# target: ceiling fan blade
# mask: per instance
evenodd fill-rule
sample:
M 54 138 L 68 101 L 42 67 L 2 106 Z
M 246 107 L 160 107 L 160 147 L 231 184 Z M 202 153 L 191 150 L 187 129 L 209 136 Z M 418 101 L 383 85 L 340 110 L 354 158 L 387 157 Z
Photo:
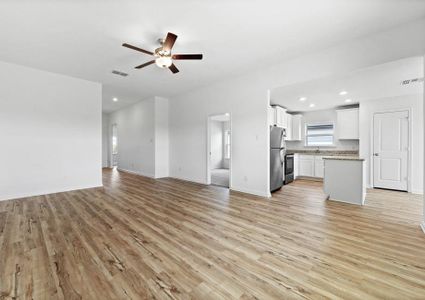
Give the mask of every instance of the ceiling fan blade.
M 172 58 L 176 60 L 200 60 L 204 57 L 203 56 L 202 54 L 176 54 L 172 55 Z
M 170 52 L 178 36 L 172 33 L 168 32 L 165 40 L 163 44 L 163 50 L 169 52 Z
M 140 69 L 144 67 L 148 66 L 156 62 L 154 61 L 156 60 L 152 60 L 152 61 L 147 62 L 141 65 L 135 67 L 136 69 Z
M 173 64 L 168 68 L 173 72 L 171 73 L 175 73 L 174 74 L 179 72 L 178 68 Z
M 153 55 L 155 53 L 142 49 L 137 47 L 126 43 L 122 44 L 123 47 L 127 47 L 127 48 L 135 50 L 149 55 Z

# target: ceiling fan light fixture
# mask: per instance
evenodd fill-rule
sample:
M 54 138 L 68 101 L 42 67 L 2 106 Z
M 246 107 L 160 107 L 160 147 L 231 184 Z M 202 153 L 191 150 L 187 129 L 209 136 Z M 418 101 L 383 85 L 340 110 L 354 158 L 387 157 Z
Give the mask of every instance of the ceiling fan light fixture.
M 167 68 L 174 74 L 179 73 L 179 69 L 174 65 L 173 60 L 201 60 L 204 56 L 201 54 L 172 54 L 172 49 L 178 36 L 168 31 L 166 38 L 164 40 L 162 39 L 159 40 L 160 47 L 154 50 L 154 52 L 148 51 L 138 47 L 131 45 L 127 43 L 123 43 L 122 46 L 139 52 L 153 56 L 154 58 L 151 60 L 135 67 L 135 69 L 141 69 L 154 64 L 163 69 Z
M 172 60 L 171 56 L 161 56 L 155 59 L 155 61 L 156 65 L 161 68 L 167 68 L 171 66 L 172 64 Z

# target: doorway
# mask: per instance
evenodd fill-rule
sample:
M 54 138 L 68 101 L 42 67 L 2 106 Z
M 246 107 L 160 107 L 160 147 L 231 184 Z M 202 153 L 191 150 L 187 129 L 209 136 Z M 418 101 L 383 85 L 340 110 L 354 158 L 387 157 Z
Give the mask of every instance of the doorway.
M 112 149 L 111 154 L 111 160 L 112 168 L 116 168 L 118 165 L 118 131 L 117 124 L 113 124 L 112 126 L 111 145 L 112 146 L 111 149 Z
M 215 115 L 208 117 L 208 130 L 207 177 L 207 183 L 228 188 L 231 186 L 231 160 L 232 156 L 231 151 L 231 122 L 230 113 L 222 113 L 224 114 Z
M 373 117 L 373 183 L 375 188 L 380 188 L 404 191 L 408 191 L 409 173 L 409 157 L 410 147 L 409 110 L 398 111 L 375 113 Z

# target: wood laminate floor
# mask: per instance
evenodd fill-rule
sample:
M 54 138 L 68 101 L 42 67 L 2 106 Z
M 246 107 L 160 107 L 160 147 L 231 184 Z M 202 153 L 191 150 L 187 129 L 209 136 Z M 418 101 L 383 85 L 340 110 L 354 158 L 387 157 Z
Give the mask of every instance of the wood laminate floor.
M 0 202 L 0 299 L 324 299 L 425 299 L 425 236 L 420 230 L 422 198 L 403 193 L 375 190 L 369 192 L 366 206 L 361 207 L 324 200 L 321 183 L 300 180 L 284 187 L 270 199 L 229 192 L 224 188 L 206 186 L 170 179 L 155 180 L 116 171 L 104 170 L 104 188 L 92 189 Z

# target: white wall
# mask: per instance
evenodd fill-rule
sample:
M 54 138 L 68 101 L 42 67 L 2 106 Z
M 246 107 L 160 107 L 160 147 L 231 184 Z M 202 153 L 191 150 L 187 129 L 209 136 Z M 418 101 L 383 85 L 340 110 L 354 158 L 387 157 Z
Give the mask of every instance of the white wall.
M 416 55 L 422 55 L 425 51 L 425 35 L 421 34 L 425 25 L 425 18 L 395 29 L 350 42 L 309 55 L 282 62 L 273 66 L 259 70 L 251 70 L 243 75 L 229 79 L 173 97 L 170 101 L 170 144 L 171 150 L 170 175 L 175 177 L 203 183 L 207 183 L 207 119 L 209 115 L 229 112 L 232 116 L 232 176 L 231 180 L 233 189 L 260 195 L 269 195 L 269 135 L 267 123 L 268 89 L 337 74 L 342 74 L 369 66 Z
M 211 120 L 210 128 L 211 132 L 211 169 L 215 169 L 222 168 L 223 166 L 223 123 L 224 122 Z
M 110 124 L 117 124 L 118 138 L 118 168 L 124 170 L 134 172 L 146 176 L 155 177 L 155 146 L 154 142 L 155 130 L 155 104 L 154 97 L 137 103 L 114 112 L 110 114 Z
M 327 110 L 323 110 L 304 112 L 303 114 L 301 132 L 302 137 L 302 141 L 287 141 L 287 149 L 311 149 L 311 147 L 305 147 L 305 132 L 306 124 L 311 124 L 325 122 L 332 122 L 335 124 L 334 133 L 334 147 L 319 147 L 322 148 L 334 150 L 359 150 L 359 140 L 338 140 L 338 134 L 337 113 L 335 109 L 331 109 Z M 317 148 L 316 146 L 312 148 Z
M 169 148 L 168 125 L 168 99 L 158 97 L 154 97 L 139 102 L 114 112 L 109 115 L 109 127 L 113 124 L 117 124 L 118 156 L 118 169 L 135 173 L 145 176 L 157 178 L 160 177 L 167 177 L 169 172 Z
M 109 115 L 103 112 L 102 117 L 102 166 L 103 168 L 111 166 L 110 165 L 110 159 L 109 150 L 111 141 L 109 137 L 110 136 Z
M 1 143 L 0 152 L 2 172 L 0 172 L 0 200 L 102 186 L 101 168 L 102 164 L 101 157 L 101 106 L 102 88 L 100 84 L 65 76 L 16 65 L 0 62 L 0 113 Z
M 255 194 L 267 195 L 267 186 L 268 179 L 264 177 L 267 173 L 268 168 L 267 153 L 267 123 L 266 116 L 262 114 L 266 109 L 268 103 L 266 87 L 261 88 L 247 88 L 254 85 L 255 79 L 249 78 L 236 78 L 231 81 L 209 86 L 184 95 L 175 97 L 170 100 L 170 145 L 172 150 L 170 154 L 170 176 L 202 183 L 207 183 L 207 124 L 208 116 L 222 114 L 228 111 L 231 115 L 232 129 L 232 188 Z
M 372 184 L 373 174 L 371 162 L 372 158 L 372 140 L 373 114 L 376 112 L 383 112 L 392 110 L 407 109 L 411 109 L 411 144 L 412 152 L 410 173 L 411 183 L 411 191 L 417 193 L 423 193 L 423 162 L 424 150 L 423 145 L 424 141 L 423 118 L 423 95 L 419 94 L 399 97 L 388 98 L 366 101 L 361 103 L 359 112 L 360 128 L 360 151 L 359 155 L 366 159 L 367 175 L 367 182 L 370 187 Z
M 155 178 L 165 177 L 169 177 L 169 130 L 168 126 L 169 112 L 169 106 L 168 99 L 163 98 L 159 97 L 155 97 Z

